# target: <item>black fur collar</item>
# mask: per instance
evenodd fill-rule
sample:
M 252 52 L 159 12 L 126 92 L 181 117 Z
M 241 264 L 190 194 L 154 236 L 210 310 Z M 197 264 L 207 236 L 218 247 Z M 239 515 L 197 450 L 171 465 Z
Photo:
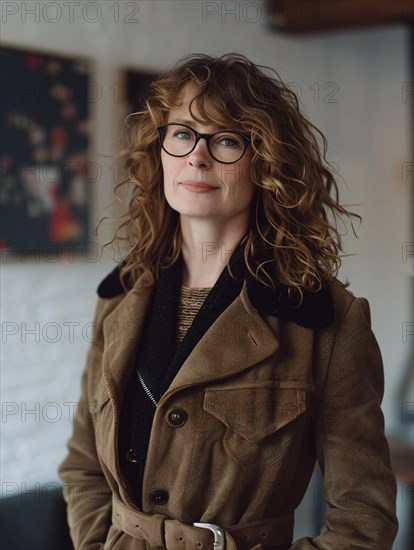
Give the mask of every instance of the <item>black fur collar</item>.
M 97 289 L 97 293 L 100 298 L 108 299 L 113 298 L 119 295 L 124 293 L 124 289 L 121 283 L 120 276 L 122 265 L 122 263 L 116 267 L 102 280 Z M 127 287 L 128 289 L 132 288 L 132 285 L 127 283 Z
M 306 328 L 321 328 L 330 324 L 334 318 L 334 310 L 332 296 L 329 285 L 325 284 L 319 292 L 304 291 L 302 304 L 298 307 L 298 296 L 293 292 L 289 295 L 289 287 L 278 283 L 274 289 L 259 282 L 248 272 L 239 247 L 232 257 L 231 264 L 237 277 L 240 275 L 247 279 L 247 293 L 252 306 L 263 315 L 272 315 L 286 319 Z M 120 280 L 120 272 L 122 265 L 115 268 L 100 284 L 97 290 L 99 297 L 109 299 L 124 293 Z M 130 284 L 126 286 L 131 288 Z
M 288 294 L 289 287 L 280 284 L 273 289 L 252 278 L 247 283 L 247 291 L 251 304 L 262 314 L 266 314 L 287 319 L 301 326 L 309 328 L 321 328 L 330 324 L 334 319 L 334 312 L 332 296 L 328 285 L 324 285 L 320 291 L 316 293 L 305 291 L 301 305 L 297 307 L 298 299 Z

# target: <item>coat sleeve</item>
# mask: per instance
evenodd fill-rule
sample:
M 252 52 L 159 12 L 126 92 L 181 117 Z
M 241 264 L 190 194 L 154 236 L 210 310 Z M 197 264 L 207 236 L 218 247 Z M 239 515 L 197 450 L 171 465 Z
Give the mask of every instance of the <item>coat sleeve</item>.
M 111 522 L 112 494 L 104 476 L 96 451 L 94 425 L 94 411 L 92 394 L 96 381 L 97 376 L 96 371 L 100 371 L 103 344 L 102 329 L 102 300 L 98 300 L 94 323 L 95 332 L 88 354 L 86 367 L 83 373 L 81 383 L 81 394 L 74 418 L 73 431 L 68 443 L 68 453 L 65 459 L 59 467 L 59 475 L 63 483 L 63 495 L 67 505 L 67 514 L 71 535 L 75 548 L 80 550 L 102 550 Z
M 378 344 L 371 329 L 369 302 L 363 298 L 354 298 L 336 334 L 323 390 L 316 405 L 315 420 L 315 442 L 318 463 L 324 477 L 324 494 L 329 507 L 326 517 L 326 525 L 315 539 L 303 538 L 291 545 L 291 550 L 331 549 L 340 550 L 390 550 L 398 529 L 398 524 L 395 511 L 396 495 L 396 483 L 390 464 L 389 448 L 384 433 L 384 418 L 380 407 L 382 399 L 384 383 L 382 359 Z

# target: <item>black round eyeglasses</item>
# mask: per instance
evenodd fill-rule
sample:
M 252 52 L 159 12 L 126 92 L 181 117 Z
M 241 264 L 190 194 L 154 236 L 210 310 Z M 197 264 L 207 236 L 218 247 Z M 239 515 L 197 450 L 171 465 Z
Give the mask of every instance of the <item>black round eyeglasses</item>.
M 215 160 L 221 163 L 228 164 L 234 163 L 241 159 L 252 140 L 242 133 L 237 131 L 221 130 L 211 134 L 200 133 L 195 130 L 186 124 L 174 123 L 170 123 L 157 127 L 161 145 L 164 151 L 168 154 L 175 157 L 184 157 L 191 153 L 195 148 L 200 139 L 205 139 L 210 156 Z

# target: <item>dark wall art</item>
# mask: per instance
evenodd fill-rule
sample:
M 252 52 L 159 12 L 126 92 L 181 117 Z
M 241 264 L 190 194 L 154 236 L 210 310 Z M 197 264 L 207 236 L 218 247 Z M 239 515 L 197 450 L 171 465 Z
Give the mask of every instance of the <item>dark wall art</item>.
M 76 249 L 84 247 L 88 243 L 90 235 L 89 220 L 91 192 L 91 184 L 99 178 L 99 165 L 88 160 L 89 130 L 88 111 L 89 61 L 9 48 L 3 48 L 0 55 L 1 86 L 0 145 L 1 193 L 0 245 L 2 249 L 29 254 L 54 249 Z

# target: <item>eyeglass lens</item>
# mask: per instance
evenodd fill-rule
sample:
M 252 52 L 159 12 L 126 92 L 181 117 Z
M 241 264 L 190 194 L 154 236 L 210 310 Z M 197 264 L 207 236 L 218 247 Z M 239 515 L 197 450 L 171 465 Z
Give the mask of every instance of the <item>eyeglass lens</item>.
M 217 161 L 229 163 L 235 162 L 242 157 L 246 147 L 242 136 L 236 133 L 224 131 L 213 134 L 209 142 L 210 153 Z M 184 156 L 190 153 L 194 147 L 196 142 L 196 135 L 190 128 L 176 124 L 171 124 L 164 129 L 163 146 L 167 153 L 176 156 Z

